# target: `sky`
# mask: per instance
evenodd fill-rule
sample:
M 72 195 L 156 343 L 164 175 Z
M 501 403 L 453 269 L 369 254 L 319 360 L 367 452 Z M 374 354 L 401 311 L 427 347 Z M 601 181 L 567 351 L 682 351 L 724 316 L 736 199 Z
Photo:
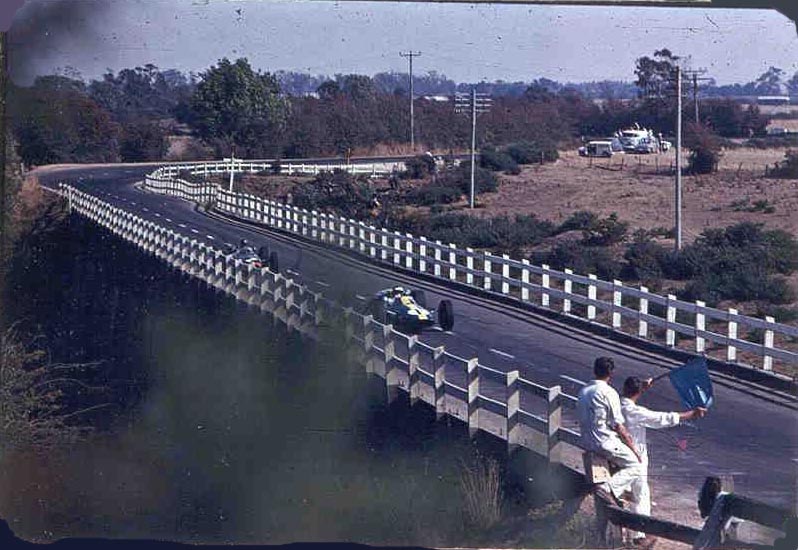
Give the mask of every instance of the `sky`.
M 794 23 L 776 11 L 686 8 L 608 7 L 521 5 L 275 0 L 28 0 L 15 16 L 9 33 L 11 78 L 26 85 L 38 74 L 51 74 L 72 66 L 86 79 L 99 77 L 106 71 L 152 63 L 164 69 L 201 72 L 223 57 L 247 57 L 256 68 L 266 71 L 289 70 L 329 75 L 340 73 L 372 74 L 385 71 L 407 71 L 407 61 L 398 52 L 412 50 L 423 52 L 413 63 L 416 74 L 434 70 L 460 82 L 487 80 L 528 81 L 541 77 L 573 82 L 610 79 L 634 81 L 634 59 L 666 46 L 681 56 L 690 56 L 692 68 L 703 68 L 721 84 L 751 81 L 773 64 L 791 75 L 798 71 L 798 37 Z

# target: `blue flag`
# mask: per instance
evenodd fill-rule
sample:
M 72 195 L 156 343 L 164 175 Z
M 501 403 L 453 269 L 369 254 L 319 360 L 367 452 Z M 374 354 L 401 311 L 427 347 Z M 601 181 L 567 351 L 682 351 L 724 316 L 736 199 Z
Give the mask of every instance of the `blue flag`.
M 713 393 L 712 386 L 708 371 L 706 358 L 702 357 L 697 357 L 690 360 L 682 366 L 670 372 L 669 377 L 672 384 L 687 408 L 692 409 L 697 407 L 708 408 L 713 404 Z

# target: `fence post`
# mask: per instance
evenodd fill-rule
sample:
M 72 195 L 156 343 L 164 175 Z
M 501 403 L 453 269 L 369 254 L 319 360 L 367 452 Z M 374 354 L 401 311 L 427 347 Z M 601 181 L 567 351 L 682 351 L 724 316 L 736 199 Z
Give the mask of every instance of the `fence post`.
M 435 258 L 434 267 L 434 275 L 440 278 L 441 272 L 441 265 L 442 255 L 441 250 L 442 244 L 440 240 L 435 241 L 436 246 L 434 250 L 434 260 Z
M 372 354 L 374 331 L 373 317 L 370 315 L 366 315 L 362 317 L 363 340 L 363 346 L 362 350 L 363 354 L 363 362 L 367 373 L 375 373 Z M 349 313 L 350 317 L 354 317 L 354 313 Z
M 388 254 L 388 236 L 386 230 L 381 230 L 381 241 L 380 254 L 381 260 L 387 262 Z
M 356 230 L 359 224 L 355 220 L 350 218 L 347 223 L 349 231 L 348 232 L 350 237 L 349 240 L 349 248 L 353 250 L 356 246 L 357 237 L 356 239 Z
M 771 325 L 775 323 L 775 318 L 771 316 L 765 316 L 766 327 L 764 333 L 764 342 L 763 342 L 765 350 L 763 352 L 763 369 L 771 372 L 773 360 L 772 356 L 768 355 L 767 349 L 772 349 L 774 346 L 774 332 Z
M 421 236 L 419 246 L 419 270 L 422 274 L 426 272 L 426 264 L 427 244 L 427 240 L 425 236 Z
M 547 291 L 550 287 L 550 276 L 548 272 L 550 268 L 546 263 L 541 265 L 542 270 L 541 281 L 542 290 L 541 297 L 541 306 L 548 308 L 550 305 L 550 297 Z
M 412 335 L 407 337 L 408 360 L 407 358 L 408 372 L 407 390 L 411 406 L 418 400 L 418 369 L 419 365 L 418 336 Z
M 413 264 L 413 235 L 407 232 L 406 237 L 407 239 L 405 245 L 406 255 L 405 262 L 405 266 L 407 270 L 412 270 Z
M 647 333 L 648 323 L 644 316 L 648 314 L 648 298 L 641 296 L 639 299 L 639 309 L 638 332 L 638 336 L 642 338 L 647 338 Z M 648 288 L 644 286 L 640 286 L 640 293 L 648 293 Z
M 547 402 L 547 441 L 548 457 L 549 463 L 557 463 L 561 462 L 561 445 L 559 445 L 559 436 L 558 432 L 561 427 L 562 415 L 561 396 L 561 386 L 557 385 L 548 389 Z
M 400 256 L 401 246 L 401 237 L 399 232 L 394 232 L 393 243 L 393 251 L 394 249 L 393 258 L 393 262 L 395 265 L 399 265 L 401 260 Z
M 445 406 L 445 368 L 444 353 L 445 349 L 442 345 L 433 349 L 433 354 L 434 392 L 434 401 L 436 414 L 436 418 L 440 419 L 446 413 Z
M 389 381 L 389 374 L 393 368 L 392 365 L 395 354 L 395 335 L 392 325 L 388 324 L 383 325 L 383 349 L 382 366 L 379 371 L 375 369 L 375 373 L 386 379 L 386 383 L 390 386 Z
M 479 367 L 477 358 L 467 360 L 466 367 L 467 393 L 467 416 L 469 432 L 470 436 L 475 436 L 479 429 Z
M 702 308 L 706 306 L 705 302 L 696 299 L 695 303 L 696 307 L 695 322 L 695 349 L 696 353 L 703 353 L 705 350 L 705 337 L 699 333 L 706 330 L 706 318 Z
M 676 320 L 676 307 L 672 305 L 672 302 L 676 300 L 676 296 L 671 294 L 667 295 L 666 310 L 666 345 L 669 347 L 675 347 L 676 343 L 675 331 L 671 326 Z
M 528 268 L 529 264 L 529 259 L 522 259 L 521 262 L 523 266 L 521 270 L 521 288 L 520 295 L 522 301 L 529 301 L 529 290 L 528 286 L 530 282 L 530 273 Z
M 474 251 L 472 248 L 467 247 L 465 248 L 466 254 L 466 284 L 473 285 L 473 281 Z
M 622 314 L 619 308 L 622 307 L 622 298 L 623 296 L 622 291 L 623 283 L 618 280 L 613 280 L 613 300 L 612 323 L 612 327 L 615 329 L 621 329 Z
M 457 267 L 455 250 L 457 248 L 455 244 L 449 243 L 449 262 L 450 266 L 449 271 L 449 280 L 457 280 L 457 272 L 456 267 Z
M 565 277 L 563 281 L 563 285 L 564 293 L 568 295 L 572 294 L 572 289 L 573 281 L 568 277 L 574 273 L 570 268 L 564 268 Z M 562 311 L 565 313 L 570 313 L 571 309 L 571 300 L 568 298 L 564 298 L 562 304 Z
M 509 262 L 510 257 L 506 254 L 502 254 L 502 281 L 501 290 L 502 294 L 509 294 L 510 284 L 509 285 L 510 277 L 510 269 Z
M 520 447 L 520 425 L 519 421 L 520 399 L 519 371 L 514 370 L 506 372 L 506 400 L 507 406 L 506 411 L 507 415 L 506 424 L 506 432 L 508 453 Z
M 588 286 L 588 300 L 593 300 L 594 302 L 597 298 L 597 289 L 596 284 L 592 282 L 597 280 L 597 276 L 594 274 L 588 274 L 588 278 L 592 281 Z M 595 304 L 591 303 L 587 305 L 587 319 L 591 321 L 596 319 L 596 309 Z
M 365 254 L 366 248 L 366 226 L 362 222 L 358 224 L 358 234 L 359 250 L 361 254 Z
M 491 290 L 491 274 L 492 268 L 490 259 L 491 255 L 489 252 L 485 251 L 483 253 L 483 271 L 485 274 L 483 280 L 483 289 L 487 290 Z
M 727 335 L 729 341 L 727 347 L 727 361 L 731 363 L 736 362 L 736 347 L 731 343 L 738 338 L 738 322 L 735 320 L 738 310 L 734 308 L 728 308 L 728 328 Z

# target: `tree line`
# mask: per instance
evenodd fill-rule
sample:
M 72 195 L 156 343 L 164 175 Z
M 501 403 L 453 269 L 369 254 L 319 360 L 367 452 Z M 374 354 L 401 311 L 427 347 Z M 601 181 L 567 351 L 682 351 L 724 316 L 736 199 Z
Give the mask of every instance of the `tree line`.
M 31 86 L 10 88 L 9 112 L 20 155 L 27 165 L 67 162 L 155 161 L 165 158 L 170 134 L 190 133 L 205 145 L 197 157 L 235 154 L 255 158 L 294 158 L 327 155 L 343 155 L 380 145 L 397 145 L 409 142 L 408 75 L 392 73 L 336 75 L 332 78 L 289 72 L 266 73 L 253 68 L 246 59 L 221 60 L 199 76 L 149 65 L 107 74 L 90 82 L 61 75 L 38 77 Z M 616 98 L 612 82 L 565 85 L 543 78 L 527 83 L 479 83 L 477 88 L 495 96 L 492 110 L 479 116 L 478 135 L 479 146 L 496 148 L 519 141 L 545 148 L 576 145 L 580 138 L 608 135 L 635 121 L 669 135 L 673 133 L 676 105 L 667 90 L 678 57 L 667 50 L 659 50 L 651 57 L 640 57 L 635 66 L 637 98 Z M 423 96 L 466 89 L 439 73 L 431 72 L 414 79 L 417 142 L 441 150 L 466 148 L 470 142 L 470 120 L 455 113 L 451 102 Z M 745 108 L 730 98 L 702 99 L 700 124 L 721 137 L 749 137 L 763 134 L 768 121 L 754 106 Z M 784 74 L 770 71 L 760 78 L 762 86 L 780 84 Z M 603 101 L 595 101 L 596 94 L 603 95 Z

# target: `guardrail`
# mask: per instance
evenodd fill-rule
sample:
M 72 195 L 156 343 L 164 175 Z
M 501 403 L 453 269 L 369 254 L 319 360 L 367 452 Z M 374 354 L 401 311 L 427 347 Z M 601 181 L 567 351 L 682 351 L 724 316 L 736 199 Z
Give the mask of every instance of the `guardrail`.
M 354 360 L 384 380 L 388 400 L 395 399 L 401 391 L 407 394 L 411 403 L 421 400 L 434 409 L 439 417 L 448 416 L 466 424 L 472 436 L 482 430 L 506 442 L 508 452 L 522 447 L 544 457 L 551 463 L 559 463 L 580 473 L 582 461 L 573 458 L 582 454 L 574 414 L 577 398 L 562 391 L 560 386 L 547 387 L 522 377 L 517 370 L 505 372 L 480 364 L 477 358 L 463 358 L 447 352 L 444 346 L 433 347 L 421 342 L 416 335 L 407 335 L 326 297 L 267 268 L 252 267 L 210 246 L 142 218 L 68 185 L 59 184 L 59 193 L 67 199 L 71 209 L 175 268 L 283 322 L 289 329 L 317 339 L 320 327 L 344 327 L 344 337 Z M 597 507 L 601 520 L 690 543 L 696 548 L 706 548 L 725 537 L 726 521 L 731 517 L 745 518 L 779 529 L 781 519 L 791 514 L 776 508 L 739 497 L 730 496 L 717 502 L 702 530 L 632 513 L 605 503 Z
M 230 169 L 230 163 L 217 162 L 171 166 L 159 169 L 146 177 L 145 184 L 148 189 L 205 204 L 211 202 L 222 212 L 358 253 L 378 262 L 433 277 L 463 284 L 487 293 L 580 318 L 620 333 L 698 354 L 704 354 L 728 363 L 744 364 L 737 352 L 750 362 L 759 357 L 762 370 L 773 371 L 774 360 L 790 365 L 798 365 L 798 353 L 783 347 L 786 342 L 798 339 L 798 327 L 778 323 L 770 315 L 762 319 L 740 314 L 734 307 L 724 310 L 708 307 L 703 301 L 688 302 L 671 295 L 664 296 L 652 293 L 645 286 L 629 287 L 618 280 L 602 281 L 592 274 L 580 275 L 569 269 L 561 271 L 490 253 L 379 228 L 363 222 L 317 211 L 310 211 L 248 194 L 227 191 L 214 184 L 195 184 L 180 179 L 176 176 L 183 171 L 198 175 L 223 172 Z M 253 172 L 262 171 L 269 163 L 241 163 L 236 169 Z
M 504 372 L 480 364 L 476 358 L 461 358 L 446 351 L 444 346 L 430 347 L 416 337 L 397 332 L 391 325 L 378 323 L 369 315 L 363 315 L 268 269 L 251 267 L 213 247 L 142 218 L 68 185 L 60 184 L 59 191 L 68 201 L 71 209 L 178 269 L 250 305 L 273 315 L 290 327 L 316 339 L 320 326 L 343 326 L 353 356 L 367 371 L 384 378 L 389 398 L 395 398 L 399 390 L 408 393 L 411 401 L 421 400 L 432 406 L 439 416 L 447 415 L 466 423 L 473 434 L 480 429 L 506 441 L 509 448 L 524 447 L 555 462 L 560 462 L 562 449 L 567 445 L 578 446 L 578 433 L 562 425 L 562 408 L 571 409 L 577 399 L 561 392 L 560 386 L 547 387 L 521 377 L 518 371 Z

